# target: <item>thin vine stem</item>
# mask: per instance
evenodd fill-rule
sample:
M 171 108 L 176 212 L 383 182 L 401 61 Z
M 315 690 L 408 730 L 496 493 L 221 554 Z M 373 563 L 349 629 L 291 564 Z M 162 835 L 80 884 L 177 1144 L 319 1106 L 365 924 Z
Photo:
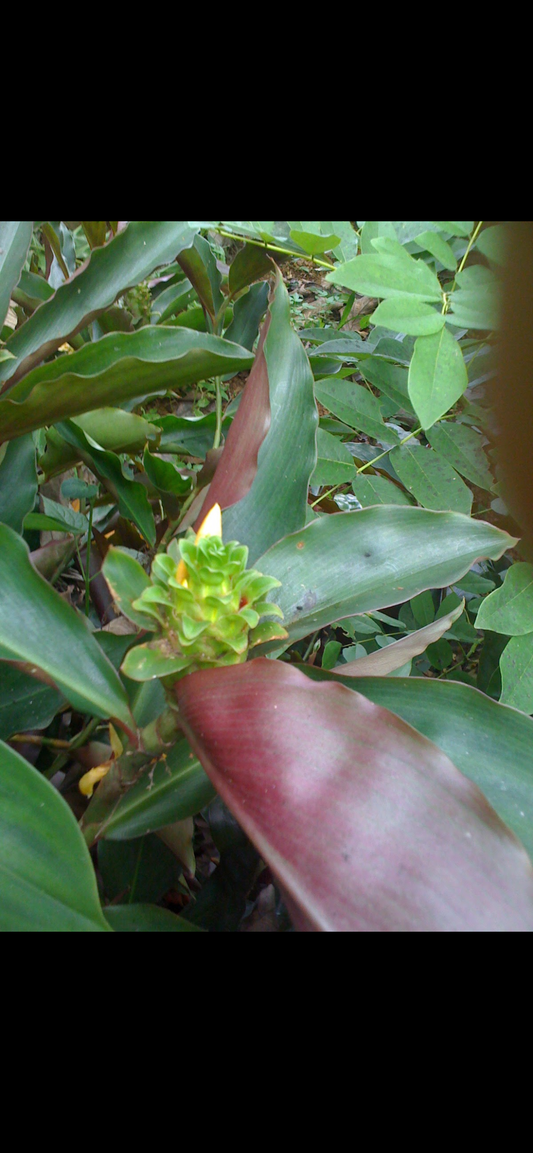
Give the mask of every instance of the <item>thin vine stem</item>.
M 380 460 L 391 452 L 393 448 L 398 447 L 421 432 L 423 428 L 419 427 L 411 432 L 404 438 L 398 442 L 398 445 L 392 445 L 377 456 L 356 469 L 356 475 L 358 475 L 375 464 Z M 327 498 L 345 483 L 345 481 L 341 481 L 327 492 L 318 497 L 309 507 L 313 508 L 323 500 Z
M 257 240 L 249 237 L 236 234 L 222 228 L 216 228 L 218 234 L 237 241 L 251 244 L 266 250 L 277 252 L 291 256 L 295 259 L 303 259 L 311 261 L 311 262 L 334 271 L 337 266 L 330 262 L 305 253 L 299 253 L 285 247 L 274 245 L 269 242 Z

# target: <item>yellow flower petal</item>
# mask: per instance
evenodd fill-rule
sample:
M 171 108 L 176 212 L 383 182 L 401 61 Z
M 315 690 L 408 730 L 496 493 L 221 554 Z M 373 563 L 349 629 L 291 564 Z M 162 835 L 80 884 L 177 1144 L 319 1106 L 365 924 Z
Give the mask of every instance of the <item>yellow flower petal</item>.
M 221 509 L 219 504 L 214 504 L 204 519 L 196 535 L 195 544 L 202 538 L 210 536 L 216 536 L 222 538 L 222 528 Z
M 187 576 L 187 571 L 185 563 L 181 558 L 176 571 L 176 581 L 186 588 L 188 587 L 186 578 Z
M 96 784 L 108 774 L 112 764 L 112 759 L 100 766 L 93 768 L 83 775 L 78 783 L 79 790 L 84 795 L 88 797 L 92 796 Z

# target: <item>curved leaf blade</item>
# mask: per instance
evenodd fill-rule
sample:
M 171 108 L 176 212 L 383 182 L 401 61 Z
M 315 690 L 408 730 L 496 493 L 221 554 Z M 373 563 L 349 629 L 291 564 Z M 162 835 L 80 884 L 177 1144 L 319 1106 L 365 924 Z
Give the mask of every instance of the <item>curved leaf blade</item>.
M 83 620 L 35 570 L 30 561 L 28 548 L 24 541 L 6 526 L 0 524 L 0 582 L 3 594 L 0 603 L 0 659 L 22 664 L 26 671 L 33 671 L 55 685 L 75 708 L 103 718 L 112 717 L 129 732 L 134 731 L 135 727 L 129 708 L 126 694 L 118 675 L 87 628 Z
M 94 871 L 89 853 L 73 814 L 59 793 L 26 760 L 0 741 L 0 930 L 11 932 L 75 932 L 110 931 L 101 911 Z
M 166 757 L 162 758 L 127 791 L 99 831 L 99 837 L 111 840 L 129 840 L 157 830 L 196 814 L 213 800 L 216 792 L 187 741 L 181 740 L 174 745 Z
M 345 677 L 385 676 L 401 667 L 416 656 L 422 654 L 429 645 L 439 640 L 443 635 L 462 614 L 465 602 L 464 598 L 457 607 L 424 627 L 395 642 L 377 651 L 361 657 L 330 671 Z
M 437 277 L 422 260 L 415 260 L 404 251 L 401 255 L 395 253 L 381 252 L 377 255 L 370 254 L 358 256 L 337 268 L 326 276 L 326 280 L 346 287 L 361 294 L 379 298 L 388 298 L 409 295 L 416 299 L 429 302 L 442 300 L 442 291 Z
M 315 686 L 296 669 L 275 661 L 259 660 L 246 665 L 194 673 L 175 686 L 186 734 L 217 790 L 284 887 L 300 928 L 325 931 L 530 931 L 533 927 L 533 870 L 524 849 L 498 817 L 481 792 L 465 778 L 442 751 L 392 713 L 337 684 Z
M 0 438 L 7 439 L 68 417 L 82 414 L 107 405 L 117 406 L 142 395 L 184 387 L 201 379 L 247 368 L 253 363 L 251 352 L 222 338 L 188 329 L 159 326 L 146 326 L 133 333 L 112 333 L 72 354 L 66 354 L 30 372 L 0 399 Z M 105 249 L 95 249 L 95 255 Z
M 533 565 L 523 562 L 519 562 L 512 565 L 507 571 L 502 585 L 483 600 L 476 618 L 476 628 L 486 629 L 512 636 L 522 635 L 533 632 Z
M 288 535 L 257 560 L 256 566 L 260 571 L 281 581 L 282 587 L 275 590 L 275 600 L 283 611 L 283 623 L 288 632 L 291 643 L 337 620 L 399 604 L 427 589 L 452 586 L 481 558 L 497 559 L 517 542 L 515 538 L 489 524 L 455 513 L 435 512 L 413 507 L 395 505 L 373 507 L 316 519 L 299 532 Z
M 19 282 L 21 274 L 32 236 L 32 221 L 0 221 L 0 331 L 3 326 L 8 309 L 12 292 Z
M 9 351 L 19 359 L 0 366 L 0 380 L 6 380 L 14 375 L 16 380 L 32 368 L 34 364 L 49 356 L 62 344 L 97 316 L 99 312 L 109 307 L 120 294 L 142 281 L 159 265 L 171 263 L 180 251 L 192 245 L 197 229 L 191 227 L 185 222 L 163 221 L 140 221 L 130 223 L 107 244 L 92 251 L 88 262 L 67 281 L 59 286 L 53 297 L 43 303 L 18 331 L 9 340 Z

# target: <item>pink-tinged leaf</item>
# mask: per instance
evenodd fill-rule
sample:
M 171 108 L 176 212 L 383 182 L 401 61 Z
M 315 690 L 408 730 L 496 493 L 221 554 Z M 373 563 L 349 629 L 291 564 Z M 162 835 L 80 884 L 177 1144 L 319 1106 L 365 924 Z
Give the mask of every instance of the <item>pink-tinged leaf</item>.
M 465 778 L 442 751 L 394 714 L 339 684 L 316 684 L 288 665 L 260 658 L 247 664 L 190 674 L 175 687 L 185 732 L 211 781 L 280 882 L 297 928 L 314 931 L 533 931 L 533 871 L 525 850 L 496 814 L 478 788 Z
M 339 666 L 331 671 L 346 677 L 383 676 L 400 668 L 410 660 L 424 652 L 429 644 L 434 643 L 442 637 L 462 614 L 465 604 L 464 599 L 452 611 L 406 637 L 366 656 Z
M 268 372 L 263 346 L 270 324 L 271 316 L 268 312 L 261 331 L 254 363 L 244 389 L 237 413 L 228 432 L 227 439 L 212 482 L 195 524 L 196 531 L 212 506 L 217 502 L 223 510 L 234 504 L 247 494 L 256 475 L 258 454 L 270 426 L 270 405 Z

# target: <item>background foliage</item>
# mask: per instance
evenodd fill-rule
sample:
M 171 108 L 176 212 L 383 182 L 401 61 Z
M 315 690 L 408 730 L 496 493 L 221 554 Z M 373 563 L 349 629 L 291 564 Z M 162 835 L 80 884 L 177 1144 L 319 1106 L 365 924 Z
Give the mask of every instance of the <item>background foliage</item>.
M 0 700 L 0 926 L 5 930 L 210 931 L 530 929 L 533 925 L 531 767 L 533 695 L 533 567 L 509 508 L 492 404 L 507 230 L 480 222 L 202 221 L 194 222 L 0 222 L 0 655 L 3 685 Z M 170 678 L 132 679 L 138 644 L 150 647 L 157 623 L 137 602 L 149 585 L 152 560 L 199 523 L 216 501 L 223 510 L 223 538 L 247 546 L 249 566 L 282 582 L 267 598 L 280 605 L 285 619 L 260 625 L 245 663 L 195 672 L 173 685 Z M 84 796 L 78 781 L 93 771 Z

